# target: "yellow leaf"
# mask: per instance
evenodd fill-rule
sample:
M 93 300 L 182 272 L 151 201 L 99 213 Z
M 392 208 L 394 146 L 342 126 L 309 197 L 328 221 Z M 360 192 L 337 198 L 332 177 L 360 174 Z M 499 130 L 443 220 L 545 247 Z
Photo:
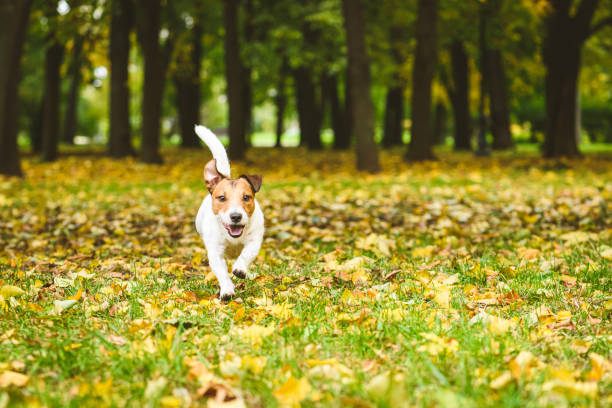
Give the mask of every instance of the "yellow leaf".
M 434 290 L 435 291 L 434 298 L 433 298 L 436 303 L 442 307 L 447 308 L 450 306 L 450 288 L 446 287 L 441 287 Z
M 299 380 L 297 380 L 291 375 L 288 380 L 279 388 L 273 391 L 275 396 L 281 406 L 290 407 L 298 407 L 303 399 L 304 400 L 312 388 L 307 379 L 303 377 Z
M 165 396 L 160 399 L 160 404 L 162 407 L 171 408 L 177 408 L 181 406 L 182 401 L 178 397 L 172 396 Z
M 494 390 L 498 390 L 503 389 L 511 380 L 512 382 L 512 374 L 508 371 L 506 371 L 493 380 L 490 384 L 490 388 Z
M 574 340 L 571 344 L 569 348 L 578 354 L 583 354 L 587 353 L 592 343 L 581 340 L 577 339 L 578 340 Z
M 273 326 L 262 326 L 254 324 L 249 326 L 235 326 L 231 328 L 230 333 L 233 337 L 236 337 L 247 343 L 251 343 L 253 346 L 259 346 L 263 341 L 263 337 L 267 336 L 273 333 L 275 329 Z
M 436 248 L 435 246 L 428 246 L 424 247 L 421 247 L 413 249 L 412 254 L 413 258 L 428 258 L 432 256 L 433 252 Z
M 263 356 L 259 357 L 243 356 L 241 362 L 241 368 L 250 371 L 255 374 L 260 373 L 263 369 L 267 361 L 267 357 Z
M 244 306 L 240 306 L 235 312 L 233 318 L 234 322 L 237 322 L 241 320 L 245 315 L 245 308 Z
M 602 356 L 596 353 L 592 352 L 589 353 L 589 357 L 591 365 L 591 370 L 587 375 L 587 379 L 593 381 L 600 381 L 606 373 L 612 370 L 612 363 Z
M 20 288 L 16 286 L 9 285 L 5 285 L 0 288 L 0 295 L 4 297 L 5 299 L 9 299 L 11 297 L 18 297 L 26 293 L 25 291 Z
M 585 242 L 591 240 L 597 240 L 597 235 L 592 233 L 588 233 L 581 231 L 570 232 L 565 234 L 560 237 L 561 240 L 565 241 L 568 245 L 572 245 Z
M 602 258 L 606 259 L 607 260 L 612 261 L 612 247 L 604 247 L 603 249 L 602 247 L 601 254 Z
M 22 387 L 26 385 L 29 379 L 29 376 L 13 371 L 8 370 L 3 372 L 0 376 L 0 388 L 5 388 L 11 386 Z
M 529 374 L 529 368 L 530 363 L 535 359 L 532 353 L 528 351 L 521 351 L 514 359 L 510 361 L 510 370 L 512 374 L 513 378 L 518 379 L 524 376 Z
M 598 393 L 598 384 L 595 382 L 588 382 L 566 381 L 556 379 L 554 380 L 548 381 L 541 386 L 544 391 L 552 391 L 570 396 L 584 396 L 592 398 L 596 397 Z
M 73 300 L 77 301 L 81 299 L 82 295 L 82 288 L 79 288 L 78 292 L 74 295 L 70 297 L 67 298 L 67 300 Z
M 433 333 L 425 332 L 420 333 L 421 336 L 429 341 L 429 342 L 418 347 L 416 351 L 422 352 L 426 352 L 432 355 L 445 354 L 451 354 L 455 352 L 459 349 L 459 345 L 457 340 L 453 338 L 448 339 L 444 339 L 440 337 Z

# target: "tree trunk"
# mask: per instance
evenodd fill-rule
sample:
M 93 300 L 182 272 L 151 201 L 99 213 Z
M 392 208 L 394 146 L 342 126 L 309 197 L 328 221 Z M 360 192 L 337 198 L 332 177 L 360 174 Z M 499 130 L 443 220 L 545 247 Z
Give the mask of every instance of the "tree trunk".
M 404 91 L 402 87 L 398 86 L 390 86 L 387 91 L 385 108 L 384 129 L 382 143 L 383 147 L 388 148 L 401 145 L 402 143 L 404 112 Z
M 160 123 L 162 116 L 162 103 L 165 81 L 166 71 L 170 48 L 170 38 L 163 49 L 159 42 L 159 34 L 161 26 L 161 17 L 162 9 L 161 0 L 139 0 L 139 10 L 137 17 L 138 36 L 144 59 L 144 77 L 141 121 L 142 125 L 142 143 L 140 157 L 143 162 L 160 165 L 163 161 L 159 152 L 160 138 Z
M 225 67 L 227 96 L 229 108 L 229 137 L 230 141 L 229 150 L 230 155 L 233 160 L 240 160 L 244 158 L 246 150 L 245 135 L 245 105 L 243 89 L 243 82 L 244 68 L 240 58 L 238 24 L 238 0 L 225 0 L 223 4 L 225 35 Z
M 131 141 L 130 110 L 130 92 L 128 84 L 129 78 L 128 70 L 130 49 L 130 34 L 133 24 L 133 5 L 131 0 L 112 0 L 111 9 L 110 48 L 109 52 L 110 68 L 110 119 L 109 142 L 109 156 L 119 158 L 135 154 Z
M 486 136 L 488 127 L 485 109 L 488 85 L 488 75 L 489 71 L 487 61 L 488 48 L 487 43 L 487 23 L 490 17 L 489 14 L 488 5 L 484 3 L 479 3 L 479 38 L 478 42 L 479 56 L 479 68 L 480 74 L 479 91 L 478 122 L 479 120 L 477 143 L 477 149 L 474 154 L 477 156 L 489 156 L 490 154 L 487 144 Z
M 543 59 L 546 70 L 545 82 L 546 102 L 545 142 L 543 148 L 544 157 L 573 157 L 580 156 L 577 142 L 578 138 L 578 127 L 576 121 L 578 83 L 581 65 L 581 51 L 585 40 L 596 31 L 591 25 L 592 18 L 599 4 L 599 0 L 583 0 L 575 5 L 568 1 L 559 1 L 549 2 L 551 9 L 545 21 L 546 33 L 543 45 Z M 597 26 L 601 28 L 610 22 L 602 20 Z M 572 16 L 571 10 L 575 10 Z
M 81 74 L 82 52 L 84 40 L 83 36 L 77 36 L 74 41 L 69 68 L 67 73 L 70 79 L 70 86 L 66 103 L 63 129 L 62 142 L 69 144 L 74 144 L 74 139 L 76 135 L 78 124 L 78 119 L 77 110 L 80 84 L 81 82 Z
M 64 45 L 58 43 L 56 39 L 51 39 L 52 43 L 47 47 L 45 58 L 45 72 L 44 91 L 45 99 L 44 101 L 42 143 L 42 160 L 48 162 L 57 160 L 60 125 L 60 72 L 64 51 Z
M 22 176 L 17 142 L 18 130 L 18 113 L 17 109 L 19 104 L 18 85 L 20 77 L 20 64 L 32 0 L 15 1 L 11 0 L 0 0 L 0 62 L 0 112 L 0 174 L 12 176 Z
M 194 125 L 199 124 L 200 102 L 200 74 L 202 49 L 201 42 L 202 31 L 200 23 L 196 22 L 193 27 L 191 34 L 192 38 L 192 44 L 189 65 L 179 72 L 175 77 L 176 98 L 178 111 L 178 119 L 181 136 L 181 146 L 185 148 L 199 148 L 200 144 L 199 139 L 194 131 Z
M 288 59 L 284 55 L 283 57 L 279 73 L 279 77 L 277 87 L 277 92 L 275 97 L 276 111 L 276 140 L 275 147 L 278 148 L 282 147 L 281 142 L 282 136 L 284 132 L 284 117 L 287 103 L 286 88 L 286 80 L 288 72 Z
M 502 57 L 501 53 L 499 49 L 490 49 L 487 54 L 487 68 L 489 69 L 488 82 L 488 86 L 490 102 L 491 120 L 491 128 L 493 136 L 493 143 L 492 148 L 496 150 L 502 150 L 511 148 L 513 144 L 510 130 L 510 126 L 506 80 Z
M 318 150 L 322 149 L 322 145 L 320 135 L 321 115 L 316 93 L 316 88 L 311 69 L 306 67 L 298 67 L 293 73 L 296 89 L 296 94 L 300 133 L 300 144 L 305 146 L 311 150 Z
M 345 135 L 346 139 L 334 143 L 334 149 L 346 149 L 350 148 L 353 137 L 353 107 L 351 95 L 351 81 L 349 73 L 347 68 L 345 73 L 344 88 L 344 118 L 346 131 Z
M 433 135 L 431 127 L 431 86 L 437 61 L 437 36 L 438 0 L 419 0 L 416 25 L 416 49 L 412 80 L 413 88 L 411 103 L 412 115 L 411 141 L 406 156 L 406 160 L 413 161 L 430 160 L 435 159 L 432 149 L 433 141 Z
M 377 146 L 374 140 L 374 109 L 370 92 L 371 84 L 369 59 L 367 54 L 365 40 L 365 22 L 363 14 L 363 5 L 361 0 L 342 0 L 342 4 L 348 51 L 348 74 L 350 78 L 350 93 L 352 112 L 352 128 L 356 137 L 357 169 L 373 173 L 380 171 L 380 167 Z
M 31 152 L 37 154 L 42 153 L 42 138 L 43 120 L 44 112 L 45 96 L 43 92 L 40 100 L 38 110 L 31 122 L 29 130 L 30 134 Z
M 446 137 L 446 132 L 447 110 L 444 104 L 439 101 L 436 105 L 434 119 L 434 140 L 436 145 L 443 145 L 445 141 Z
M 334 75 L 327 75 L 325 78 L 324 90 L 326 95 L 326 99 L 329 101 L 331 113 L 331 124 L 334 135 L 334 140 L 333 145 L 334 149 L 348 149 L 350 146 L 350 139 L 348 134 L 346 114 L 340 101 L 338 85 L 338 77 L 335 73 Z
M 241 62 L 243 67 L 242 84 L 242 90 L 244 105 L 243 104 L 245 125 L 245 144 L 247 148 L 252 145 L 253 121 L 253 113 L 252 115 L 253 103 L 252 76 L 252 69 L 250 64 L 245 64 L 245 61 L 241 57 Z M 253 0 L 246 0 L 244 8 L 244 42 L 247 44 L 252 44 L 255 40 L 255 28 L 254 21 L 255 17 L 253 8 L 254 6 Z
M 467 150 L 471 150 L 471 134 L 469 100 L 469 71 L 468 58 L 462 41 L 456 40 L 451 44 L 451 60 L 453 83 L 450 94 L 451 103 L 453 108 L 454 132 L 454 148 L 456 151 Z

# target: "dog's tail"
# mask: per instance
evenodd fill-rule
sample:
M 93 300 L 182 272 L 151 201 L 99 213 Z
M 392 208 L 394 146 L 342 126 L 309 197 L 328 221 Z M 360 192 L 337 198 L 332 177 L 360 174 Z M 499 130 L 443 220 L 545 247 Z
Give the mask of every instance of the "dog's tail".
M 225 148 L 215 134 L 205 126 L 199 125 L 195 125 L 195 132 L 203 142 L 207 145 L 216 161 L 216 167 L 218 172 L 227 178 L 231 178 L 229 160 Z

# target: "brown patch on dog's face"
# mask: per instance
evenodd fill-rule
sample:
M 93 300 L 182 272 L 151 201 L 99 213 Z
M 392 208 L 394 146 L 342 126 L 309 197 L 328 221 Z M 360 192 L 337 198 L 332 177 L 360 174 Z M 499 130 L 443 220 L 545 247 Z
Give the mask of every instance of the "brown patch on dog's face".
M 251 216 L 255 208 L 254 195 L 251 186 L 247 180 L 241 178 L 239 179 L 223 179 L 214 186 L 211 192 L 213 201 L 212 206 L 213 211 L 216 215 L 220 212 L 225 213 L 231 208 L 242 207 L 248 216 Z

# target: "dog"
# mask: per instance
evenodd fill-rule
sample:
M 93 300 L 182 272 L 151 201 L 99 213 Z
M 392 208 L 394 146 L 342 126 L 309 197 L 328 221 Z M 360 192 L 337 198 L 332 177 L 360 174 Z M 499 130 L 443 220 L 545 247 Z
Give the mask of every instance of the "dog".
M 196 125 L 195 132 L 211 151 L 213 158 L 204 166 L 204 179 L 209 193 L 204 199 L 197 214 L 195 222 L 196 229 L 202 238 L 208 254 L 209 264 L 218 281 L 220 288 L 219 298 L 228 302 L 235 294 L 235 287 L 229 274 L 226 260 L 235 259 L 232 268 L 233 275 L 239 278 L 246 278 L 249 266 L 260 252 L 264 231 L 264 215 L 254 195 L 260 190 L 263 179 L 263 175 L 242 175 L 235 179 L 231 178 L 230 166 L 226 150 L 214 133 L 204 126 Z

